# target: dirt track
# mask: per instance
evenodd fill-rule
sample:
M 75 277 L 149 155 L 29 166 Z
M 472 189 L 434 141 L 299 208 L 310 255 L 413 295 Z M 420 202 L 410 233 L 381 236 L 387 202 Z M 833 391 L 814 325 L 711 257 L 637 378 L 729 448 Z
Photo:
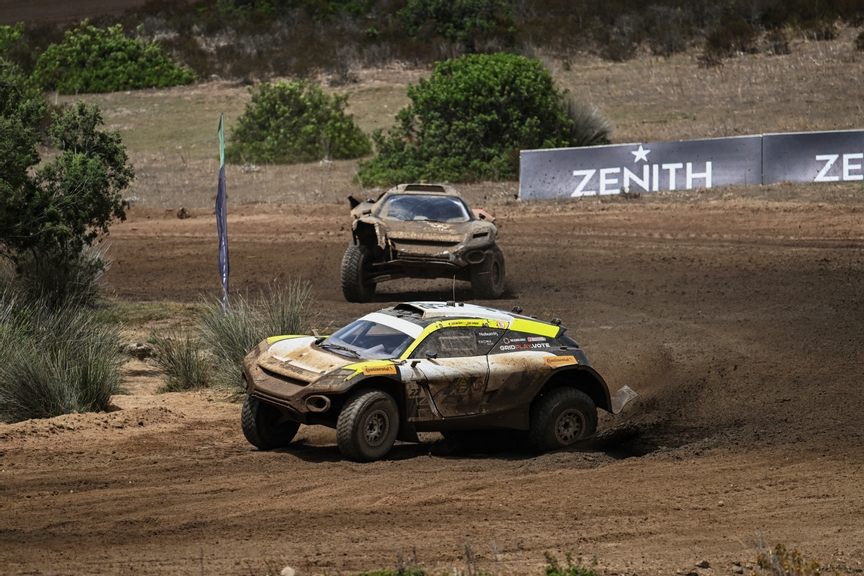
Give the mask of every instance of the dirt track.
M 159 382 L 148 364 L 130 363 L 130 395 L 116 398 L 117 412 L 0 426 L 0 572 L 16 574 L 272 574 L 289 564 L 305 575 L 394 567 L 399 556 L 438 570 L 465 571 L 465 544 L 471 546 L 480 567 L 499 572 L 540 573 L 544 550 L 598 558 L 597 571 L 613 574 L 732 574 L 738 561 L 749 574 L 759 535 L 854 575 L 864 568 L 864 494 L 861 420 L 864 325 L 861 204 L 843 200 L 854 188 L 789 187 L 667 194 L 628 200 L 495 205 L 510 281 L 503 309 L 518 304 L 543 318 L 559 316 L 613 387 L 627 383 L 642 395 L 619 417 L 601 419 L 601 436 L 581 449 L 537 457 L 516 450 L 485 454 L 455 454 L 433 433 L 421 445 L 399 444 L 387 461 L 360 465 L 341 460 L 331 432 L 303 428 L 297 447 L 263 454 L 246 443 L 239 428 L 239 406 L 205 394 L 153 394 Z M 451 297 L 450 282 L 404 282 L 387 286 L 378 303 L 362 306 L 345 304 L 338 290 L 338 266 L 345 246 L 347 206 L 232 207 L 229 220 L 233 288 L 253 290 L 269 281 L 300 277 L 311 280 L 319 301 L 323 329 L 396 300 Z M 213 215 L 203 212 L 183 221 L 168 213 L 137 210 L 109 236 L 115 262 L 108 279 L 120 298 L 190 301 L 217 290 Z M 466 285 L 458 284 L 456 298 L 471 299 Z

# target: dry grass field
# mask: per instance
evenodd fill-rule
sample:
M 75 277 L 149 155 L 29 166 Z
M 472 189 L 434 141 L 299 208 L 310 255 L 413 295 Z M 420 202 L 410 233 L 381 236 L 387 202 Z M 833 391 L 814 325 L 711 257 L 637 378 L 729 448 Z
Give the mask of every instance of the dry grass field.
M 864 573 L 864 435 L 861 431 L 864 322 L 864 186 L 855 183 L 731 188 L 541 202 L 518 202 L 513 182 L 460 186 L 473 204 L 486 207 L 498 218 L 509 281 L 504 300 L 484 303 L 508 309 L 517 304 L 543 318 L 560 317 L 613 388 L 627 383 L 641 394 L 621 415 L 601 418 L 601 435 L 576 449 L 538 456 L 515 449 L 473 454 L 455 453 L 435 434 L 419 445 L 399 443 L 387 460 L 366 465 L 343 461 L 331 431 L 304 427 L 293 447 L 261 453 L 245 442 L 239 427 L 239 407 L 216 392 L 157 394 L 161 376 L 149 362 L 129 362 L 126 394 L 115 398 L 116 411 L 0 426 L 0 574 L 275 574 L 288 564 L 305 576 L 333 576 L 396 566 L 400 559 L 415 559 L 433 572 L 464 576 L 479 568 L 500 575 L 541 575 L 545 551 L 597 559 L 596 573 L 608 576 L 751 574 L 760 542 L 781 543 L 821 562 L 827 573 Z M 108 284 L 135 340 L 170 322 L 189 323 L 192 302 L 218 290 L 212 199 L 216 189 L 218 116 L 224 110 L 229 130 L 249 97 L 244 86 L 214 81 L 177 89 L 84 97 L 101 105 L 108 125 L 121 131 L 138 174 L 129 221 L 112 227 Z M 793 41 L 791 55 L 737 57 L 718 69 L 699 68 L 695 54 L 614 64 L 590 58 L 547 64 L 560 84 L 589 101 L 613 121 L 615 143 L 864 127 L 862 57 L 853 47 L 854 30 L 846 29 L 832 42 Z M 368 305 L 347 304 L 339 291 L 339 264 L 348 240 L 346 195 L 361 191 L 352 181 L 354 162 L 228 168 L 229 226 L 233 290 L 250 290 L 292 278 L 309 279 L 317 297 L 316 326 L 324 331 L 396 300 L 451 298 L 451 282 L 402 280 L 387 286 Z M 358 72 L 359 82 L 349 87 L 351 111 L 364 129 L 386 127 L 405 101 L 405 87 L 428 72 L 397 68 Z M 456 299 L 472 300 L 466 285 L 456 285 Z M 181 206 L 192 212 L 187 220 L 174 216 Z M 466 562 L 466 545 L 474 551 L 475 563 Z
M 864 55 L 853 48 L 856 30 L 846 28 L 835 41 L 817 42 L 795 37 L 790 44 L 793 53 L 779 56 L 758 55 L 729 59 L 721 68 L 700 68 L 696 53 L 681 54 L 668 59 L 643 57 L 624 63 L 612 63 L 587 56 L 564 65 L 553 58 L 545 61 L 559 85 L 593 105 L 613 122 L 612 142 L 621 143 L 720 137 L 764 133 L 860 128 L 864 112 Z M 235 83 L 214 81 L 183 87 L 80 97 L 101 107 L 108 126 L 121 132 L 139 176 L 129 193 L 134 205 L 151 208 L 203 208 L 212 205 L 218 161 L 217 127 L 220 111 L 225 113 L 228 134 L 250 98 L 247 87 Z M 354 161 L 288 166 L 228 166 L 229 195 L 233 204 L 334 203 L 361 189 L 353 181 Z M 348 111 L 365 131 L 392 126 L 396 112 L 409 102 L 404 90 L 429 72 L 395 66 L 389 69 L 356 71 L 358 83 L 332 90 L 350 94 Z M 515 184 L 505 186 L 507 193 L 493 194 L 494 199 L 513 198 Z M 54 97 L 55 102 L 71 102 L 77 97 Z

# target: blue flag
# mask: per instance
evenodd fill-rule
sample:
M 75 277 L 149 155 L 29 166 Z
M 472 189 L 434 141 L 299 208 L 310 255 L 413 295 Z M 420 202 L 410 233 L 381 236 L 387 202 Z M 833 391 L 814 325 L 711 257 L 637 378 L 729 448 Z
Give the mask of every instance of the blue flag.
M 220 167 L 215 209 L 219 244 L 218 255 L 218 262 L 221 281 L 223 288 L 223 297 L 222 302 L 223 310 L 227 305 L 229 286 L 228 282 L 229 274 L 228 240 L 227 232 L 226 187 L 225 165 L 224 158 L 224 133 L 223 126 L 224 112 L 220 116 L 218 131 L 220 147 Z

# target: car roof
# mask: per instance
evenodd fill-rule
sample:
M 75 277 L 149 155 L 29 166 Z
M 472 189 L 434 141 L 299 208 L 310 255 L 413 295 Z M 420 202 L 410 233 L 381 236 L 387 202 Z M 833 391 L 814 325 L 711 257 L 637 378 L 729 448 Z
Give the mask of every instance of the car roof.
M 512 322 L 515 318 L 514 314 L 493 308 L 471 304 L 439 301 L 416 301 L 401 303 L 393 308 L 397 310 L 411 308 L 422 311 L 422 320 L 465 318 L 490 319 Z
M 454 188 L 446 185 L 436 184 L 400 184 L 388 190 L 382 197 L 387 195 L 400 194 L 436 195 L 462 197 Z
M 398 318 L 398 322 L 406 322 L 424 328 L 434 323 L 465 320 L 470 321 L 476 320 L 496 323 L 499 328 L 507 328 L 521 332 L 526 332 L 555 338 L 564 328 L 560 328 L 560 321 L 554 320 L 550 322 L 539 320 L 534 317 L 504 311 L 490 307 L 447 301 L 414 301 L 401 303 L 369 314 L 364 317 L 387 315 Z M 409 334 L 415 331 L 404 327 L 400 330 Z

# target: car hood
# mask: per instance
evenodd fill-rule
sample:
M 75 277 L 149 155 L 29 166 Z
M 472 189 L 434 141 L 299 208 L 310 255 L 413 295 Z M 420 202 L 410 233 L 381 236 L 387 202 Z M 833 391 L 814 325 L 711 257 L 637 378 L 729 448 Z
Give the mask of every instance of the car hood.
M 257 359 L 258 365 L 264 369 L 291 378 L 309 382 L 316 380 L 324 374 L 356 362 L 356 360 L 321 350 L 314 346 L 316 338 L 312 336 L 306 337 L 296 337 L 279 340 L 271 344 L 267 350 L 261 353 Z
M 387 231 L 387 236 L 394 240 L 407 240 L 456 243 L 463 241 L 468 233 L 480 231 L 492 226 L 488 223 L 476 221 L 471 221 L 459 223 L 448 223 L 428 221 L 379 221 Z

